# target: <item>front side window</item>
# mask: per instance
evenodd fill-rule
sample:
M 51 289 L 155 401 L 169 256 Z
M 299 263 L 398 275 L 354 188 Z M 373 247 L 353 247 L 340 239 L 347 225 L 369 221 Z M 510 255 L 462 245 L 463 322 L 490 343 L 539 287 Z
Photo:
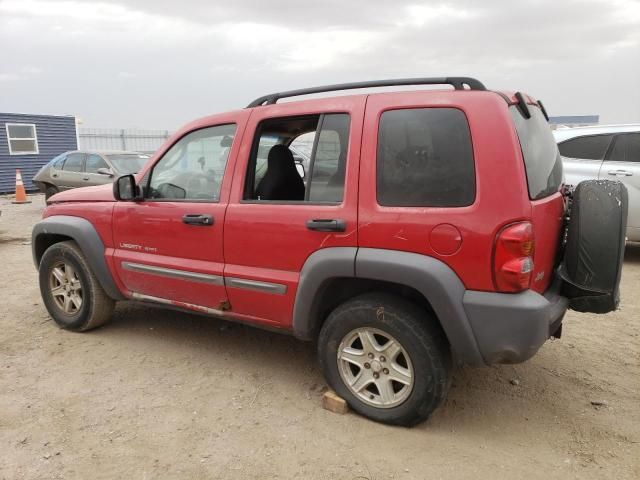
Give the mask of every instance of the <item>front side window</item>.
M 103 168 L 107 169 L 109 168 L 107 164 L 103 158 L 99 155 L 95 154 L 89 154 L 86 160 L 85 169 L 86 173 L 96 174 L 98 173 L 98 169 Z
M 62 168 L 65 171 L 78 172 L 82 172 L 83 168 L 84 156 L 86 156 L 82 153 L 72 153 L 66 156 L 66 160 Z
M 236 129 L 235 123 L 196 130 L 184 136 L 170 148 L 156 164 L 151 173 L 146 196 L 151 199 L 174 200 L 199 200 L 217 202 L 219 198 L 220 190 L 229 153 Z
M 640 163 L 640 133 L 631 133 L 629 134 L 621 134 L 617 135 L 609 160 L 611 161 Z
M 349 115 L 341 113 L 299 116 L 264 120 L 258 127 L 245 183 L 244 200 L 262 201 L 329 203 L 340 203 L 343 198 L 349 135 Z
M 611 142 L 612 135 L 590 135 L 567 140 L 559 144 L 558 147 L 561 155 L 565 157 L 578 159 L 599 160 L 603 159 Z
M 36 127 L 34 124 L 6 124 L 6 130 L 10 154 L 15 155 L 38 154 L 38 145 Z
M 469 206 L 474 202 L 476 189 L 473 150 L 468 123 L 465 115 L 462 111 L 452 108 L 416 108 L 412 109 L 391 110 L 384 112 L 380 118 L 377 154 L 377 199 L 379 204 L 384 206 L 449 207 Z

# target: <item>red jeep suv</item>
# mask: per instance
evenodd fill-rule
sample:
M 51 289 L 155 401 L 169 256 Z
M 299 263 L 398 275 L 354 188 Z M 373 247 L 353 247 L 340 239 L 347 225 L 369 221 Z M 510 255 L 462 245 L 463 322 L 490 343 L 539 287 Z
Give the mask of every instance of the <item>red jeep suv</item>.
M 608 236 L 599 246 L 609 246 L 616 270 L 602 289 L 590 291 L 588 282 L 577 279 L 584 264 L 566 261 L 572 232 L 567 210 L 571 202 L 563 187 L 562 163 L 541 103 L 524 94 L 489 91 L 476 79 L 454 77 L 392 80 L 337 85 L 271 94 L 253 101 L 246 109 L 209 116 L 192 122 L 173 135 L 137 175 L 122 176 L 112 185 L 76 189 L 53 196 L 33 232 L 33 253 L 44 303 L 53 319 L 63 328 L 83 332 L 109 321 L 116 301 L 131 300 L 153 303 L 278 330 L 317 343 L 318 357 L 328 382 L 357 412 L 378 421 L 409 426 L 426 419 L 447 395 L 453 364 L 483 365 L 522 362 L 531 357 L 550 336 L 558 336 L 571 298 L 608 299 L 611 309 L 615 309 L 624 236 Z M 331 91 L 407 85 L 446 85 L 447 89 L 360 94 L 279 102 L 283 98 Z M 607 216 L 617 229 L 625 220 L 607 206 Z M 582 218 L 605 199 L 581 204 Z M 570 296 L 562 289 L 574 280 Z

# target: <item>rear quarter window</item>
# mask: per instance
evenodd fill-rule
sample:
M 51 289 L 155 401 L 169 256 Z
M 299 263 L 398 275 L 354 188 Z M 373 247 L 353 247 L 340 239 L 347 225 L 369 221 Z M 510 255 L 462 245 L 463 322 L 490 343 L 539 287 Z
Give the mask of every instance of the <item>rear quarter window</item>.
M 563 173 L 561 157 L 550 127 L 539 107 L 532 105 L 528 105 L 531 117 L 527 119 L 520 112 L 516 106 L 510 107 L 510 112 L 515 125 L 524 159 L 529 195 L 532 200 L 540 199 L 551 195 L 559 190 L 562 183 Z
M 411 109 L 392 110 L 384 112 L 380 118 L 377 157 L 377 200 L 380 205 L 387 206 L 462 207 L 474 203 L 476 190 L 473 151 L 468 123 L 464 112 L 454 108 L 417 108 Z

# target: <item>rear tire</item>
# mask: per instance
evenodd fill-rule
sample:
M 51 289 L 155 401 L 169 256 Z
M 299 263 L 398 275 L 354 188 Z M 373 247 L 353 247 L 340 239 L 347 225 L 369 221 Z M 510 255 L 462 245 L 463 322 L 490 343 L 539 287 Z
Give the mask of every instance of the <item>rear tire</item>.
M 52 185 L 48 185 L 46 188 L 45 193 L 45 200 L 47 200 L 52 196 L 58 193 L 59 192 L 58 188 Z
M 356 297 L 337 307 L 328 317 L 321 330 L 318 340 L 318 354 L 321 366 L 329 385 L 357 412 L 375 421 L 394 425 L 413 426 L 427 419 L 446 397 L 450 383 L 452 364 L 450 349 L 443 331 L 432 315 L 418 306 L 402 298 L 382 293 L 374 293 Z
M 107 296 L 85 259 L 83 253 L 74 241 L 65 241 L 50 246 L 43 255 L 39 267 L 39 279 L 41 294 L 45 305 L 52 318 L 61 328 L 81 332 L 96 328 L 110 320 L 115 304 L 114 300 Z

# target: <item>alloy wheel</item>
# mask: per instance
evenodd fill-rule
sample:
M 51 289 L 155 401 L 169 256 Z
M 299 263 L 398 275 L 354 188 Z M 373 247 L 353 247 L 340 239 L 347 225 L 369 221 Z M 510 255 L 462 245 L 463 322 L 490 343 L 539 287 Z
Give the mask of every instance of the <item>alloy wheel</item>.
M 398 341 L 391 335 L 379 329 L 366 327 L 356 329 L 348 333 L 343 339 L 338 348 L 337 359 L 340 374 L 344 383 L 353 394 L 366 404 L 380 408 L 391 408 L 399 405 L 407 399 L 413 389 L 414 381 L 414 370 L 408 353 Z
M 81 309 L 83 300 L 83 293 L 81 281 L 74 267 L 68 263 L 64 262 L 57 262 L 51 270 L 49 277 L 49 288 L 57 307 L 67 315 L 74 315 Z

